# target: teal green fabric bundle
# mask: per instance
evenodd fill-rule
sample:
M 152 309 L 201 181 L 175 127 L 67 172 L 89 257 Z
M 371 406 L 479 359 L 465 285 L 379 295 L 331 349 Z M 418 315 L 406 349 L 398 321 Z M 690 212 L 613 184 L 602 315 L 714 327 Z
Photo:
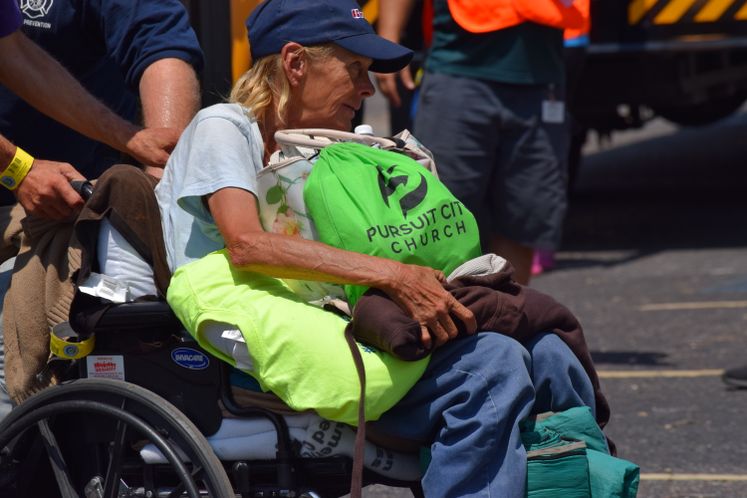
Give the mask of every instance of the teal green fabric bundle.
M 592 497 L 627 498 L 634 498 L 637 494 L 640 470 L 638 466 L 626 460 L 614 457 L 608 454 L 587 449 L 587 457 L 589 461 L 590 475 L 590 481 Z
M 319 240 L 333 246 L 351 251 L 434 268 L 448 274 L 460 264 L 481 254 L 477 224 L 473 216 L 436 177 L 414 160 L 403 154 L 387 151 L 356 143 L 336 143 L 322 149 L 304 186 L 304 201 L 318 233 Z M 345 286 L 346 295 L 352 307 L 366 288 L 360 286 Z
M 542 414 L 522 422 L 522 439 L 528 454 L 527 497 L 542 498 L 553 496 L 587 496 L 595 498 L 634 498 L 637 494 L 639 479 L 639 467 L 631 462 L 610 455 L 605 437 L 588 407 L 578 407 L 557 413 Z M 578 458 L 578 443 L 583 444 L 583 464 Z M 578 494 L 583 492 L 583 487 L 580 483 L 584 472 L 586 476 L 586 494 Z
M 606 438 L 593 416 L 590 409 L 585 407 L 576 407 L 557 413 L 550 412 L 538 415 L 522 422 L 522 431 L 527 432 L 546 429 L 556 432 L 565 438 L 585 442 L 588 449 L 609 453 Z
M 585 442 L 579 441 L 570 441 L 561 438 L 558 433 L 545 428 L 540 428 L 530 432 L 521 432 L 522 440 L 527 452 L 527 497 L 534 498 L 586 498 L 591 497 L 589 464 L 587 459 Z

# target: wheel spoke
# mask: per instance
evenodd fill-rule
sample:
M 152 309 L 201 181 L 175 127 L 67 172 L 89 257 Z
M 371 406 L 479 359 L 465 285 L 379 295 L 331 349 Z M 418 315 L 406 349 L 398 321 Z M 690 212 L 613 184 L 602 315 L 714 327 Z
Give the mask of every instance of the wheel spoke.
M 56 439 L 50 428 L 47 420 L 45 419 L 36 422 L 38 427 L 53 471 L 63 498 L 79 498 L 79 496 L 75 491 L 70 478 L 68 468 Z
M 169 498 L 178 498 L 183 495 L 184 489 L 184 483 L 179 483 L 171 492 L 169 495 Z M 193 468 L 190 473 L 191 477 L 195 482 L 199 482 L 198 476 L 203 472 L 203 468 L 199 465 L 195 464 Z
M 127 424 L 122 421 L 117 422 L 113 443 L 109 450 L 109 461 L 106 473 L 105 484 L 103 494 L 103 498 L 116 498 L 118 494 L 120 477 L 121 463 L 122 463 L 127 431 Z

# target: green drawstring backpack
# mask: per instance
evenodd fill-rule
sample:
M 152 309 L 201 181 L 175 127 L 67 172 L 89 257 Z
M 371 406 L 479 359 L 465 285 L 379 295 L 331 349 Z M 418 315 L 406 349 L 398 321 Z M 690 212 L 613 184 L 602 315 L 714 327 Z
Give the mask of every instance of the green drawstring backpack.
M 436 177 L 420 164 L 406 155 L 357 143 L 344 142 L 330 145 L 322 149 L 306 181 L 304 189 L 304 201 L 318 233 L 319 240 L 335 247 L 412 264 L 432 267 L 447 274 L 465 261 L 481 254 L 477 224 L 473 216 Z M 353 307 L 366 287 L 348 285 L 345 290 L 349 303 Z

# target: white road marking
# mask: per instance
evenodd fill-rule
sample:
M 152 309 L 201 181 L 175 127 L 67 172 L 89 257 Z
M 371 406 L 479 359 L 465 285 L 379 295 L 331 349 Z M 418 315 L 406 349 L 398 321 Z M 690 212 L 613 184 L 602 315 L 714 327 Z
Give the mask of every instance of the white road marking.
M 603 379 L 617 379 L 640 378 L 686 378 L 709 377 L 717 377 L 723 375 L 724 369 L 701 369 L 699 370 L 622 370 L 614 371 L 598 370 L 598 376 Z
M 747 308 L 747 301 L 704 301 L 702 302 L 690 302 L 662 303 L 648 304 L 639 306 L 639 311 L 662 311 L 685 310 L 719 309 Z
M 655 481 L 729 481 L 733 482 L 742 481 L 747 481 L 747 474 L 716 474 L 694 473 L 644 473 L 640 474 L 640 480 Z

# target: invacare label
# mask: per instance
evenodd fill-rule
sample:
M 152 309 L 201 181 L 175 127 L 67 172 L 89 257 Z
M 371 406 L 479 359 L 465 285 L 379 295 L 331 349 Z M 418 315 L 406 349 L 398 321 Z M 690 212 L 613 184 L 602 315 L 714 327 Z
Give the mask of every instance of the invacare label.
M 180 366 L 192 370 L 203 370 L 208 368 L 210 361 L 207 355 L 197 350 L 186 347 L 179 347 L 171 351 L 171 357 L 174 362 Z
M 123 356 L 119 355 L 106 356 L 100 355 L 90 355 L 86 357 L 87 365 L 87 378 L 105 378 L 125 381 L 125 372 Z

